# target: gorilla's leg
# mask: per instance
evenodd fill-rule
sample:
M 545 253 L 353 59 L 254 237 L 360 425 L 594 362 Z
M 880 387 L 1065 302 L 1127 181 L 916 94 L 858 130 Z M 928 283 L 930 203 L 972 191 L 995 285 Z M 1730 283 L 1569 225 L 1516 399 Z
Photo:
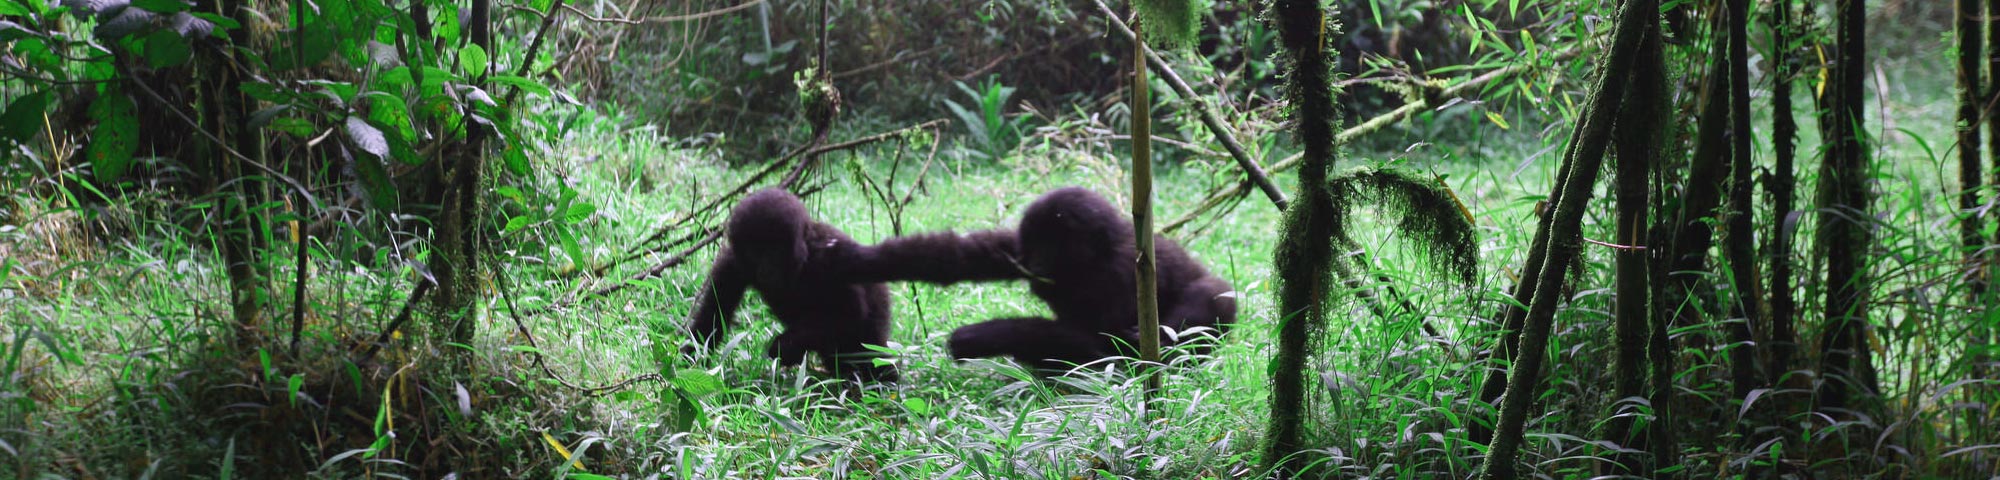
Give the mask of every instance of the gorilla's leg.
M 1037 317 L 1014 317 L 996 319 L 961 327 L 953 331 L 948 342 L 948 347 L 953 357 L 961 359 L 1007 355 L 1024 364 L 1043 370 L 1063 371 L 1073 365 L 1090 362 L 1113 354 L 1108 336 L 1049 319 Z

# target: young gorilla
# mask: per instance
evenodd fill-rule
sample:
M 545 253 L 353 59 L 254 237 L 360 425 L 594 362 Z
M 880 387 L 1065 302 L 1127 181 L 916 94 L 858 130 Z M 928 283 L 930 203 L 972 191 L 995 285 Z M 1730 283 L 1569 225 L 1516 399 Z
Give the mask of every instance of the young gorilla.
M 852 281 L 920 281 L 945 285 L 962 281 L 1031 280 L 1030 291 L 1048 305 L 1055 318 L 1029 317 L 1000 318 L 961 327 L 952 333 L 948 346 L 955 359 L 1006 355 L 1041 370 L 1057 370 L 1115 355 L 1137 356 L 1128 348 L 1137 344 L 1136 255 L 1132 225 L 1114 205 L 1088 190 L 1072 187 L 1047 192 L 1027 207 L 1017 230 L 994 229 L 965 234 L 933 233 L 887 239 L 877 245 L 853 249 L 844 268 Z M 1166 237 L 1156 237 L 1157 289 L 1161 325 L 1181 333 L 1205 326 L 1205 334 L 1183 338 L 1162 335 L 1163 346 L 1210 338 L 1235 321 L 1236 301 L 1230 285 L 1210 274 L 1180 246 Z
M 768 346 L 767 354 L 789 367 L 800 364 L 807 353 L 816 353 L 827 368 L 854 378 L 894 382 L 898 375 L 893 366 L 876 366 L 864 344 L 886 345 L 889 336 L 890 298 L 883 283 L 851 283 L 839 275 L 830 257 L 855 245 L 853 240 L 835 227 L 810 219 L 801 200 L 784 190 L 772 188 L 750 194 L 735 207 L 724 227 L 729 244 L 720 250 L 692 310 L 689 329 L 698 341 L 710 346 L 732 320 L 747 287 L 757 289 L 773 315 L 785 328 Z

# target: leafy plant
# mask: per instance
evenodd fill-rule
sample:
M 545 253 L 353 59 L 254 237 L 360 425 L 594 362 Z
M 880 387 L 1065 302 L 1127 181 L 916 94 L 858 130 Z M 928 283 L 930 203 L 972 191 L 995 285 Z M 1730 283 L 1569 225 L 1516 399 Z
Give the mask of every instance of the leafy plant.
M 968 152 L 988 160 L 997 160 L 1014 151 L 1021 143 L 1025 133 L 1029 128 L 1030 118 L 1017 114 L 1008 117 L 1003 111 L 1017 89 L 1000 84 L 996 76 L 988 76 L 986 80 L 978 84 L 976 89 L 963 82 L 956 82 L 955 86 L 972 100 L 971 104 L 979 110 L 974 111 L 956 102 L 945 100 L 947 106 L 966 129 L 968 141 L 974 149 Z

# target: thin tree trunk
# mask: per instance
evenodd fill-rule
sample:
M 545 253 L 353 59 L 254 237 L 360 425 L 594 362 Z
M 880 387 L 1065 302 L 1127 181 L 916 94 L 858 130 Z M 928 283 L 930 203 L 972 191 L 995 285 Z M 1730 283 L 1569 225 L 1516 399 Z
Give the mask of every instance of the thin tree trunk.
M 1704 272 L 1708 271 L 1708 254 L 1714 243 L 1714 231 L 1709 220 L 1719 216 L 1723 193 L 1722 186 L 1728 177 L 1731 151 L 1727 142 L 1730 106 L 1729 87 L 1729 54 L 1724 42 L 1711 42 L 1712 48 L 1699 93 L 1701 107 L 1696 126 L 1695 144 L 1677 209 L 1663 216 L 1671 239 L 1658 259 L 1664 263 L 1661 267 L 1669 280 L 1656 296 L 1656 307 L 1674 318 L 1674 326 L 1686 326 L 1701 323 L 1693 317 L 1701 310 L 1684 304 L 1702 299 Z M 1725 18 L 1718 16 L 1715 31 L 1722 32 Z
M 1982 85 L 1980 58 L 1983 48 L 1980 2 L 1976 0 L 1958 0 L 1956 4 L 1957 64 L 1960 93 L 1958 116 L 1958 141 L 1961 185 L 1960 206 L 1965 219 L 1961 223 L 1961 238 L 1965 245 L 1968 264 L 1979 265 L 1979 251 L 1986 244 L 1982 230 L 1984 221 L 1970 213 L 1982 204 L 1979 189 L 1983 183 L 1984 171 L 1982 162 L 1979 125 L 1981 121 Z M 1969 287 L 1971 297 L 1975 305 L 1982 298 L 1986 287 L 1986 279 L 1980 275 L 1973 275 Z
M 1515 356 L 1521 331 L 1525 324 L 1528 306 L 1535 294 L 1546 258 L 1552 215 L 1544 214 L 1540 218 L 1529 248 L 1529 256 L 1525 261 L 1511 296 L 1515 303 L 1502 306 L 1499 314 L 1502 331 L 1499 343 L 1489 350 L 1488 359 L 1501 358 L 1511 362 Z M 1508 383 L 1508 369 L 1486 361 L 1487 369 L 1478 398 L 1483 405 L 1496 406 Z M 1570 164 L 1565 162 L 1559 166 L 1552 184 L 1552 193 L 1547 203 L 1550 212 L 1560 199 L 1570 172 Z M 1493 431 L 1475 422 L 1469 429 L 1469 440 L 1481 444 L 1489 444 Z M 1563 158 L 1571 157 L 1578 143 L 1578 134 L 1582 129 L 1580 123 L 1570 137 Z
M 1755 239 L 1752 168 L 1752 131 L 1750 113 L 1750 91 L 1748 75 L 1749 53 L 1747 42 L 1749 0 L 1728 0 L 1729 95 L 1731 99 L 1729 139 L 1731 143 L 1731 178 L 1726 223 L 1728 240 L 1724 248 L 1729 260 L 1737 317 L 1725 323 L 1730 343 L 1728 350 L 1732 366 L 1733 397 L 1744 401 L 1753 390 L 1764 386 L 1762 370 L 1757 359 L 1757 350 L 1753 328 L 1762 324 L 1760 303 L 1762 298 Z
M 1621 9 L 1610 53 L 1596 83 L 1585 118 L 1578 126 L 1577 147 L 1563 161 L 1571 166 L 1558 203 L 1553 205 L 1547 259 L 1543 266 L 1505 393 L 1502 398 L 1500 418 L 1491 447 L 1480 476 L 1487 479 L 1510 480 L 1517 477 L 1516 462 L 1524 431 L 1528 405 L 1537 397 L 1538 373 L 1544 361 L 1545 350 L 1568 267 L 1580 251 L 1580 231 L 1583 214 L 1596 181 L 1611 134 L 1613 119 L 1618 118 L 1626 82 L 1634 78 L 1631 74 L 1645 36 L 1658 26 L 1658 5 L 1656 0 L 1630 0 Z
M 221 219 L 220 227 L 212 232 L 223 259 L 230 292 L 230 303 L 239 346 L 253 347 L 263 341 L 261 328 L 270 298 L 267 268 L 259 256 L 264 252 L 262 219 L 250 209 L 261 202 L 253 194 L 262 192 L 249 186 L 240 161 L 235 156 L 222 154 L 223 149 L 233 149 L 245 155 L 257 154 L 260 145 L 243 124 L 249 117 L 249 106 L 243 98 L 241 72 L 223 50 L 204 50 L 202 64 L 209 66 L 198 78 L 205 93 L 201 99 L 202 124 L 228 145 L 217 145 L 198 140 L 198 158 L 194 163 L 212 162 L 203 172 L 209 185 L 226 191 L 215 205 Z M 244 21 L 250 12 L 237 0 L 220 0 L 196 8 Z
M 1819 202 L 1820 227 L 1815 238 L 1828 269 L 1823 284 L 1828 286 L 1825 302 L 1826 328 L 1821 340 L 1822 372 L 1826 377 L 1816 393 L 1822 409 L 1850 408 L 1853 392 L 1872 397 L 1877 390 L 1872 367 L 1871 351 L 1867 342 L 1869 289 L 1864 256 L 1871 254 L 1870 199 L 1867 182 L 1868 167 L 1862 106 L 1864 73 L 1866 69 L 1864 0 L 1838 0 L 1835 23 L 1836 31 L 1835 61 L 1831 75 L 1828 135 L 1830 145 L 1820 173 Z
M 480 222 L 484 215 L 483 188 L 487 166 L 486 131 L 478 122 L 468 122 L 465 149 L 460 161 L 450 169 L 450 179 L 442 208 L 436 243 L 442 261 L 433 265 L 439 285 L 435 305 L 449 341 L 461 343 L 470 342 L 476 331 L 475 310 L 482 295 L 479 286 L 486 275 L 482 249 L 486 236 Z M 472 0 L 468 32 L 472 42 L 491 52 L 490 0 Z M 488 72 L 470 72 L 475 84 L 482 83 Z
M 1956 23 L 1957 77 L 1960 90 L 1957 129 L 1957 143 L 1960 165 L 1960 199 L 1961 217 L 1960 231 L 1967 263 L 1975 269 L 1970 276 L 1968 290 L 1971 305 L 1985 305 L 1986 278 L 1983 271 L 1981 250 L 1986 244 L 1982 230 L 1984 219 L 1973 212 L 1982 204 L 1980 190 L 1984 175 L 1979 126 L 1981 121 L 1982 83 L 1980 58 L 1983 49 L 1981 3 L 1977 0 L 1958 0 L 1955 4 Z M 1985 378 L 1987 355 L 1976 355 L 1971 367 L 1974 378 Z M 1978 329 L 1968 343 L 1975 348 L 1984 344 L 1984 329 Z
M 1621 446 L 1635 452 L 1644 452 L 1648 446 L 1642 430 L 1636 429 L 1636 415 L 1620 415 L 1624 398 L 1647 398 L 1645 393 L 1648 339 L 1651 333 L 1650 272 L 1645 246 L 1650 204 L 1649 178 L 1659 152 L 1658 143 L 1666 87 L 1661 39 L 1658 30 L 1650 30 L 1646 36 L 1633 66 L 1634 85 L 1626 95 L 1620 121 L 1615 127 L 1617 226 L 1617 243 L 1630 247 L 1615 252 L 1615 330 L 1617 351 L 1615 396 L 1621 404 L 1614 406 L 1609 437 L 1619 440 Z M 1613 459 L 1625 469 L 1619 474 L 1644 476 L 1655 470 L 1641 454 L 1619 453 Z
M 1774 146 L 1774 175 L 1768 188 L 1772 197 L 1773 211 L 1771 245 L 1767 252 L 1771 259 L 1770 316 L 1771 324 L 1770 357 L 1766 370 L 1778 378 L 1792 370 L 1798 339 L 1795 326 L 1795 305 L 1793 275 L 1793 234 L 1796 230 L 1795 192 L 1796 184 L 1795 166 L 1797 125 L 1793 115 L 1792 88 L 1798 70 L 1791 45 L 1795 23 L 1790 19 L 1792 11 L 1788 1 L 1774 2 L 1773 38 L 1774 70 L 1772 105 L 1773 113 L 1772 142 Z
M 1131 115 L 1132 157 L 1132 193 L 1135 242 L 1137 254 L 1136 283 L 1137 309 L 1140 334 L 1139 339 L 1142 359 L 1150 365 L 1159 362 L 1160 334 L 1157 297 L 1157 280 L 1152 212 L 1153 192 L 1153 179 L 1150 146 L 1150 86 L 1147 76 L 1145 37 L 1143 27 L 1135 21 L 1133 48 L 1134 55 Z M 1149 396 L 1160 388 L 1160 380 L 1156 369 L 1149 367 L 1146 382 L 1146 391 Z
M 1305 367 L 1314 343 L 1327 316 L 1326 293 L 1330 286 L 1334 205 L 1326 187 L 1330 166 L 1336 162 L 1334 122 L 1339 115 L 1327 76 L 1330 69 L 1325 46 L 1325 14 L 1318 0 L 1274 0 L 1268 16 L 1277 28 L 1286 70 L 1285 96 L 1295 110 L 1298 137 L 1304 151 L 1298 175 L 1298 190 L 1283 217 L 1279 242 L 1274 251 L 1280 327 L 1272 367 L 1271 417 L 1262 454 L 1263 465 L 1277 478 L 1288 478 L 1299 463 L 1291 460 L 1293 455 L 1303 450 L 1302 437 L 1306 396 Z
M 1985 43 L 1987 47 L 1987 70 L 1985 98 L 1989 100 L 2000 99 L 2000 0 L 1988 0 L 1985 5 Z M 1986 154 L 1991 157 L 1991 168 L 1995 174 L 1992 183 L 2000 186 L 2000 121 L 1985 121 L 1987 129 L 1987 143 Z M 2000 230 L 1996 230 L 1991 243 L 2000 243 Z M 2000 274 L 2000 272 L 1993 269 L 1994 265 L 1988 265 L 1988 274 Z M 1987 332 L 1989 341 L 1992 332 Z

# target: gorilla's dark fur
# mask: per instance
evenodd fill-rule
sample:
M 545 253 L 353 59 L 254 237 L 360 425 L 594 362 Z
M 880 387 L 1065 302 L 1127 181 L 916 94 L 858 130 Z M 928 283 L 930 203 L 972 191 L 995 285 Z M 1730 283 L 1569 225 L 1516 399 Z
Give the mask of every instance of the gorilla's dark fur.
M 890 297 L 883 283 L 852 283 L 835 267 L 839 256 L 852 251 L 856 243 L 839 229 L 811 219 L 800 199 L 781 189 L 765 189 L 749 195 L 735 207 L 724 228 L 728 242 L 717 255 L 705 284 L 699 291 L 689 328 L 698 341 L 711 345 L 731 322 L 747 288 L 755 288 L 784 329 L 771 343 L 766 353 L 787 366 L 800 364 L 807 353 L 816 353 L 826 367 L 853 378 L 894 381 L 898 374 L 892 366 L 875 366 L 865 344 L 886 345 L 890 331 Z
M 1080 188 L 1064 188 L 1045 193 L 1026 208 L 1018 228 L 977 231 L 968 234 L 936 233 L 891 238 L 873 246 L 857 247 L 841 259 L 850 281 L 869 282 L 912 280 L 942 284 L 959 282 L 1022 279 L 1031 280 L 1031 292 L 1047 304 L 1055 318 L 1029 317 L 1000 318 L 961 327 L 953 332 L 948 344 L 954 358 L 969 358 L 1007 355 L 1040 369 L 1057 369 L 1064 365 L 1085 363 L 1115 355 L 1132 355 L 1138 338 L 1135 277 L 1136 261 L 1133 227 L 1124 214 L 1100 196 Z M 1180 246 L 1166 237 L 1155 237 L 1161 325 L 1179 333 L 1205 327 L 1210 335 L 1219 333 L 1235 320 L 1236 300 L 1230 286 L 1208 272 Z M 1163 345 L 1195 340 L 1162 334 Z

